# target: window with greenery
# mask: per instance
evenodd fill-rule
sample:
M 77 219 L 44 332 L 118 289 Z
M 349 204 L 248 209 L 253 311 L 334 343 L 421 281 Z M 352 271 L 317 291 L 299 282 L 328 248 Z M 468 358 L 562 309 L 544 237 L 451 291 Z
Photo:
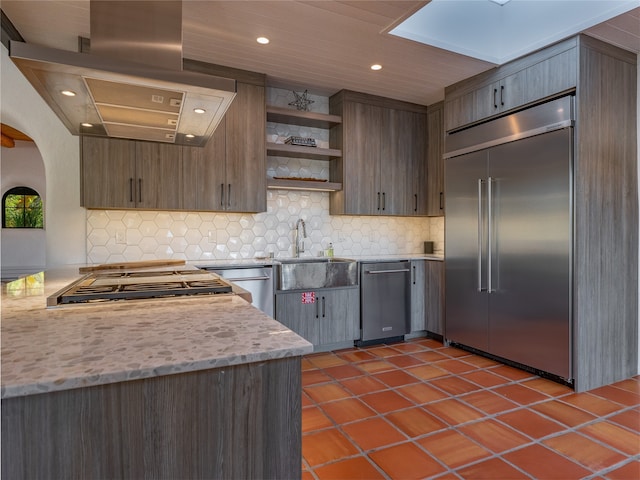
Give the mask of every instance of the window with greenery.
M 21 186 L 12 188 L 5 193 L 2 200 L 2 228 L 43 228 L 43 207 L 40 195 L 34 190 L 28 187 Z

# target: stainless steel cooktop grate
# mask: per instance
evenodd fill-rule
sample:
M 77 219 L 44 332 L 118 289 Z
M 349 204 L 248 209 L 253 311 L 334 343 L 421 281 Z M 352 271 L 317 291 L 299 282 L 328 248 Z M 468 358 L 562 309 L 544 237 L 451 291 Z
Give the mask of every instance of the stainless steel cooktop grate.
M 134 299 L 171 297 L 177 296 L 232 293 L 232 286 L 213 273 L 202 270 L 185 270 L 183 271 L 125 272 L 114 272 L 90 274 L 48 299 L 48 306 L 68 304 Z

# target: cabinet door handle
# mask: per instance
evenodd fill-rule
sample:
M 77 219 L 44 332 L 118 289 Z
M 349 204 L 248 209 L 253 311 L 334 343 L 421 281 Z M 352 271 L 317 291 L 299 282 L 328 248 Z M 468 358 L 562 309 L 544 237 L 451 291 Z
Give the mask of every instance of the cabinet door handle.
M 415 286 L 416 283 L 416 265 L 412 266 L 412 282 Z
M 221 193 L 221 197 L 220 204 L 221 207 L 224 207 L 224 184 L 221 184 L 221 190 L 220 188 Z
M 498 108 L 497 101 L 497 90 L 498 89 L 494 88 L 493 93 L 493 97 L 494 109 L 496 109 Z
M 443 192 L 440 192 L 439 197 L 439 204 L 440 210 L 443 210 L 444 208 L 444 197 Z
M 139 178 L 138 181 L 138 202 L 141 203 L 142 201 L 142 178 Z
M 324 296 L 322 298 L 322 317 L 325 318 L 326 304 L 326 300 Z
M 134 203 L 133 184 L 134 179 L 130 177 L 129 181 L 130 199 L 130 203 Z
M 227 203 L 228 207 L 231 207 L 231 184 L 228 184 L 228 194 Z
M 418 208 L 418 195 L 416 194 L 414 194 L 415 200 L 415 205 L 414 212 L 417 212 Z
M 379 212 L 381 205 L 381 195 L 379 191 L 377 194 L 377 209 Z
M 384 191 L 382 194 L 382 210 L 384 211 L 386 207 L 386 194 Z
M 501 89 L 500 98 L 501 106 L 504 106 L 504 87 L 502 84 Z
M 317 302 L 316 300 L 316 319 L 320 318 L 319 317 L 320 307 L 320 303 L 319 298 Z

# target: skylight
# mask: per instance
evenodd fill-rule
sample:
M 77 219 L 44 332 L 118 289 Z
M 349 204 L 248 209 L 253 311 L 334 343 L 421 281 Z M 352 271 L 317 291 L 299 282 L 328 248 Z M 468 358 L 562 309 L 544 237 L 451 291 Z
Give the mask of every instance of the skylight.
M 497 64 L 502 64 L 579 32 L 640 6 L 640 0 L 506 0 L 430 0 L 432 1 L 392 30 L 391 34 Z

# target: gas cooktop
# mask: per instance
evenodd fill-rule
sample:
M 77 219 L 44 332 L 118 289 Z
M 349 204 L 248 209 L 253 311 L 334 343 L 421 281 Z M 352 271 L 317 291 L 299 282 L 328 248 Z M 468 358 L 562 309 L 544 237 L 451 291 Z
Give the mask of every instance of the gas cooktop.
M 202 270 L 166 270 L 163 271 L 90 273 L 51 296 L 47 300 L 47 306 L 55 306 L 67 304 L 92 303 L 119 300 L 142 299 L 195 295 L 232 293 L 232 286 L 213 273 Z

